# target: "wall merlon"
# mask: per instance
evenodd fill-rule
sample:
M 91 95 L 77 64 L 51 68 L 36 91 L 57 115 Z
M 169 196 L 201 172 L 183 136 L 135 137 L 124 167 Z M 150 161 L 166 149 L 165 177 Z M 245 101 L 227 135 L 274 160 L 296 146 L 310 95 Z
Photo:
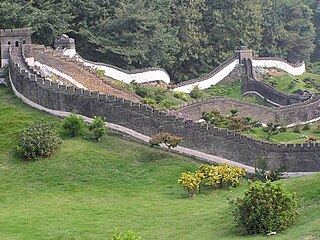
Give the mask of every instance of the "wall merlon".
M 75 93 L 75 87 L 73 86 L 67 86 L 67 92 L 72 94 Z

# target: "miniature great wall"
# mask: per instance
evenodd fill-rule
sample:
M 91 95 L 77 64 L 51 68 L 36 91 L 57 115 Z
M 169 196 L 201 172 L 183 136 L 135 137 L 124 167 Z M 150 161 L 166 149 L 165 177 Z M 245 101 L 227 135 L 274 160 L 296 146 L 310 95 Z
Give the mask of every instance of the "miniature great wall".
M 314 171 L 320 171 L 320 143 L 313 143 L 280 145 L 261 142 L 235 132 L 217 128 L 189 120 L 179 119 L 140 103 L 140 97 L 124 90 L 112 84 L 107 78 L 101 77 L 89 66 L 102 66 L 114 69 L 116 74 L 127 74 L 128 78 L 137 77 L 138 82 L 146 81 L 146 76 L 152 75 L 150 82 L 159 80 L 167 83 L 169 77 L 163 69 L 149 69 L 132 72 L 127 72 L 109 65 L 92 63 L 80 58 L 71 48 L 63 48 L 64 41 L 60 41 L 55 50 L 31 44 L 31 29 L 15 29 L 13 30 L 1 30 L 0 34 L 1 38 L 2 65 L 9 65 L 10 73 L 10 82 L 15 93 L 27 103 L 45 110 L 51 110 L 66 113 L 75 111 L 79 114 L 92 118 L 94 116 L 106 116 L 109 122 L 122 126 L 148 136 L 155 134 L 161 131 L 168 131 L 183 138 L 182 146 L 251 166 L 255 166 L 259 157 L 265 157 L 270 168 L 282 165 L 286 165 L 291 172 Z M 195 84 L 208 84 L 213 81 L 210 85 L 214 84 L 227 73 L 231 73 L 237 63 L 245 63 L 247 74 L 243 88 L 244 94 L 248 92 L 262 96 L 270 101 L 283 106 L 278 108 L 268 108 L 257 105 L 220 97 L 214 97 L 189 104 L 181 108 L 180 111 L 188 112 L 195 120 L 201 112 L 224 105 L 228 105 L 232 108 L 238 108 L 242 111 L 253 112 L 261 117 L 261 121 L 280 120 L 285 120 L 289 123 L 313 121 L 320 117 L 320 98 L 319 94 L 287 95 L 283 94 L 268 86 L 254 82 L 252 71 L 252 65 L 268 66 L 272 63 L 294 75 L 302 74 L 305 70 L 304 63 L 294 66 L 277 59 L 258 59 L 252 57 L 252 51 L 245 49 L 240 49 L 235 56 L 227 60 L 224 64 L 204 78 L 192 80 L 173 87 L 180 91 L 184 88 L 186 92 Z M 39 71 L 39 66 L 44 64 L 55 70 L 60 77 L 65 79 L 68 84 L 62 84 L 45 80 Z M 66 40 L 70 43 L 70 39 Z

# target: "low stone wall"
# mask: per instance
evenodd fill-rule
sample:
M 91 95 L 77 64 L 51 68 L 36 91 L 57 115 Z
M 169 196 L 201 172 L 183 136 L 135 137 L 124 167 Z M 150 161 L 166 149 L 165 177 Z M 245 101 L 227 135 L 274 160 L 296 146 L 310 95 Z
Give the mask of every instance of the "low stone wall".
M 279 145 L 266 143 L 254 140 L 236 133 L 199 124 L 189 121 L 184 121 L 155 110 L 144 105 L 138 104 L 118 98 L 101 94 L 73 87 L 56 84 L 44 80 L 32 74 L 18 56 L 11 56 L 10 61 L 10 73 L 13 84 L 18 92 L 33 102 L 49 109 L 70 112 L 75 111 L 80 114 L 89 117 L 98 116 L 106 116 L 108 121 L 125 127 L 146 135 L 150 136 L 161 131 L 168 131 L 183 138 L 183 146 L 210 154 L 218 156 L 251 166 L 255 165 L 259 157 L 265 157 L 270 168 L 284 164 L 288 166 L 288 171 L 320 171 L 320 146 L 318 143 L 314 144 L 290 145 Z
M 273 121 L 278 121 L 286 125 L 298 123 L 307 122 L 311 121 L 320 117 L 320 94 L 314 94 L 309 100 L 304 102 L 283 107 L 275 107 L 271 108 L 255 104 L 228 98 L 222 97 L 212 97 L 204 100 L 200 100 L 180 107 L 179 112 L 190 115 L 191 119 L 196 120 L 201 119 L 203 111 L 211 111 L 214 109 L 226 114 L 228 114 L 231 109 L 239 109 L 239 115 L 243 117 L 248 115 L 252 116 L 262 122 L 265 123 Z

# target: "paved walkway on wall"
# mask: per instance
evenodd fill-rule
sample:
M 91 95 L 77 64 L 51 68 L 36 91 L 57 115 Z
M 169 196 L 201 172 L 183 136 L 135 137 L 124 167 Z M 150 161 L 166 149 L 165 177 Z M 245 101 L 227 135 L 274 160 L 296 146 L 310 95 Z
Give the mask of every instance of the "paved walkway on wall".
M 195 150 L 179 146 L 171 150 L 173 152 L 193 157 L 208 163 L 226 163 L 230 165 L 238 166 L 245 169 L 249 172 L 254 172 L 254 168 L 250 166 L 219 157 L 208 154 Z M 71 113 L 62 111 L 52 110 L 39 105 L 31 101 L 25 97 L 17 91 L 12 83 L 11 75 L 9 73 L 11 85 L 14 92 L 17 97 L 27 104 L 37 109 L 42 110 L 59 117 L 67 117 Z M 106 123 L 106 126 L 111 129 L 118 132 L 123 133 L 132 137 L 138 140 L 149 143 L 150 137 L 119 125 L 111 123 Z M 285 177 L 300 176 L 312 174 L 314 172 L 289 172 L 285 173 Z M 87 123 L 90 123 L 94 120 L 85 116 L 82 116 Z M 164 149 L 167 149 L 165 145 L 159 146 Z

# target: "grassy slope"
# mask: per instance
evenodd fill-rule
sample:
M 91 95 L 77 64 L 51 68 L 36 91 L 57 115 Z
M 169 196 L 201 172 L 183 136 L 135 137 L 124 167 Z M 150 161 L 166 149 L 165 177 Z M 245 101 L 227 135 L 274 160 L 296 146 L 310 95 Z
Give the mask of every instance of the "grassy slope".
M 293 76 L 285 72 L 283 76 L 274 76 L 265 79 L 262 81 L 270 85 L 270 81 L 276 81 L 277 83 L 278 84 L 273 87 L 280 91 L 288 94 L 292 94 L 294 92 L 299 89 L 304 90 L 306 90 L 310 92 L 318 92 L 318 90 L 310 85 L 310 87 L 304 82 L 302 81 L 306 78 L 309 78 L 314 80 L 317 84 L 320 84 L 320 75 L 311 73 L 304 73 L 303 75 L 299 76 Z M 295 79 L 296 81 L 294 86 L 290 86 L 290 83 Z
M 196 169 L 196 163 L 191 159 L 169 154 L 165 152 L 115 136 L 108 136 L 100 144 L 80 139 L 65 139 L 62 148 L 52 158 L 31 162 L 23 162 L 15 155 L 14 146 L 17 132 L 24 128 L 27 124 L 42 117 L 54 121 L 58 119 L 28 107 L 13 96 L 9 90 L 0 87 L 0 202 L 1 206 L 0 223 L 0 239 L 110 239 L 114 227 L 132 228 L 138 232 L 146 239 L 266 239 L 264 236 L 243 237 L 235 230 L 230 206 L 227 199 L 242 196 L 248 184 L 244 183 L 240 188 L 229 191 L 217 191 L 198 196 L 193 200 L 189 200 L 177 184 L 177 179 L 182 171 L 192 170 Z M 292 191 L 297 191 L 305 200 L 300 216 L 294 227 L 270 239 L 317 239 L 319 235 L 320 187 L 320 174 L 312 176 L 284 181 L 285 186 Z

